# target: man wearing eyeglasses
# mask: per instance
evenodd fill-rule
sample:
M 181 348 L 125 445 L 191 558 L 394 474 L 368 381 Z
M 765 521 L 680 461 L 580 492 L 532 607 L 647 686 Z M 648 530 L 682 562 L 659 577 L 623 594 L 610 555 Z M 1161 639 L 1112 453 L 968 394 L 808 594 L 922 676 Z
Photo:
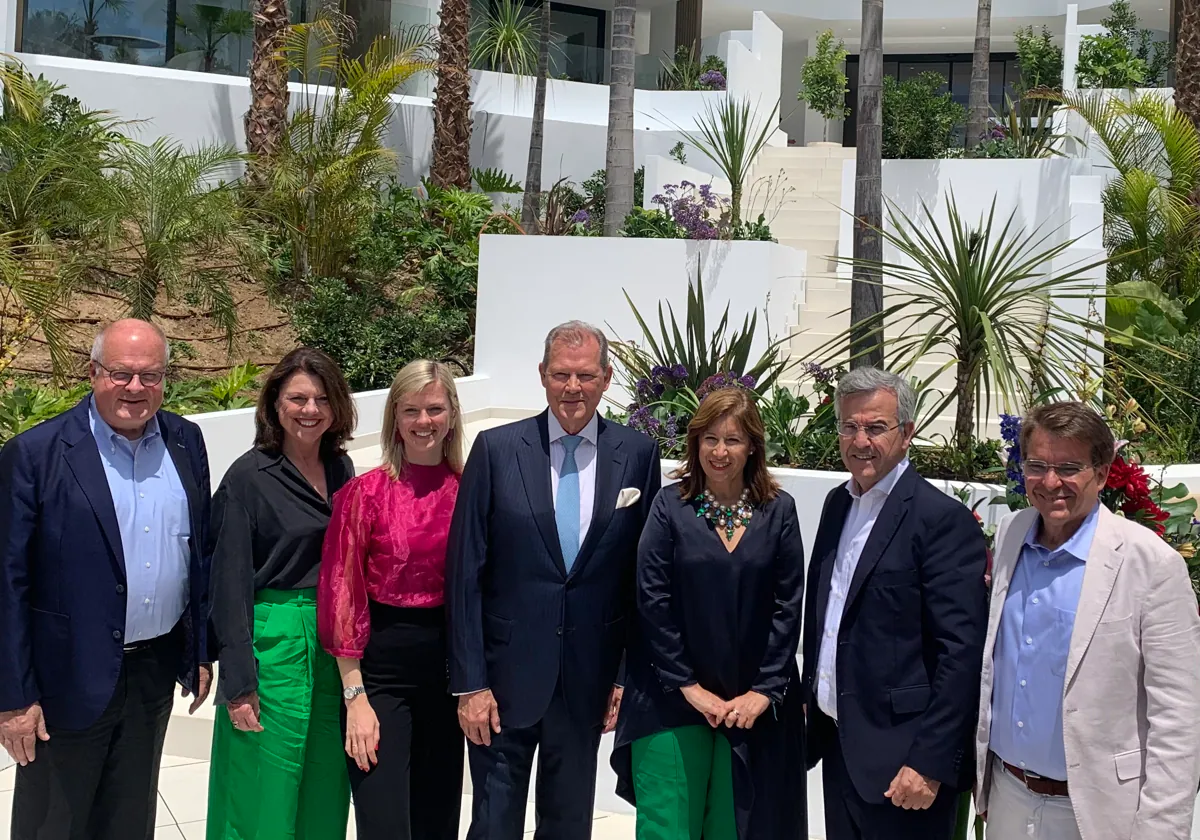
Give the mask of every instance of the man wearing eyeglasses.
M 901 376 L 865 367 L 840 377 L 835 396 L 842 459 L 852 478 L 827 496 L 809 569 L 806 596 L 802 688 L 806 702 L 809 766 L 821 761 L 827 840 L 949 840 L 954 828 L 958 793 L 972 789 L 972 750 L 981 655 L 986 625 L 986 545 L 979 525 L 966 507 L 919 476 L 906 458 L 914 433 L 915 393 Z
M 210 491 L 206 450 L 198 426 L 161 409 L 169 346 L 160 328 L 131 318 L 113 323 L 95 338 L 90 365 L 92 392 L 74 408 L 15 437 L 0 452 L 0 682 L 0 742 L 18 764 L 10 827 L 12 840 L 150 840 L 154 836 L 159 766 L 177 680 L 195 711 L 207 696 L 212 675 L 206 650 L 208 564 L 206 554 Z
M 976 748 L 978 810 L 986 815 L 988 840 L 1190 840 L 1200 765 L 1200 618 L 1184 560 L 1151 529 L 1112 513 L 1098 501 L 1115 454 L 1115 440 L 1103 417 L 1079 402 L 1064 402 L 1037 407 L 1023 420 L 1020 445 L 1029 508 L 1004 519 L 997 534 L 989 626 L 984 651 Z

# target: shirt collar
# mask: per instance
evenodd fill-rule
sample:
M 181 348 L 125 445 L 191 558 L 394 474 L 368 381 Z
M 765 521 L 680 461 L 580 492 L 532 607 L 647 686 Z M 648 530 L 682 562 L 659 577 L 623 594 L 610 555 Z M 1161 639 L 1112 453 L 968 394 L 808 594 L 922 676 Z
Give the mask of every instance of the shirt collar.
M 875 494 L 881 494 L 885 497 L 889 496 L 911 461 L 906 457 L 881 480 L 875 484 L 872 488 L 864 493 L 859 493 L 854 477 L 847 482 L 846 487 L 852 498 L 856 499 Z
M 120 440 L 131 447 L 135 447 L 143 441 L 148 441 L 160 435 L 157 414 L 154 414 L 147 423 L 142 437 L 136 441 L 132 441 L 116 432 L 100 415 L 95 403 L 94 396 L 89 396 L 89 412 L 92 434 L 99 446 L 107 445 L 111 451 Z
M 1086 562 L 1096 531 L 1099 518 L 1099 502 L 1072 537 L 1057 549 L 1051 550 L 1041 545 L 1038 539 L 1038 531 L 1041 524 L 1041 516 L 1036 517 L 1025 537 L 1024 545 L 1044 551 L 1053 556 L 1063 552 L 1069 553 L 1078 560 Z
M 553 442 L 568 435 L 551 410 L 547 412 L 548 424 L 549 442 Z M 598 432 L 598 413 L 593 413 L 592 417 L 584 428 L 578 435 L 596 447 Z

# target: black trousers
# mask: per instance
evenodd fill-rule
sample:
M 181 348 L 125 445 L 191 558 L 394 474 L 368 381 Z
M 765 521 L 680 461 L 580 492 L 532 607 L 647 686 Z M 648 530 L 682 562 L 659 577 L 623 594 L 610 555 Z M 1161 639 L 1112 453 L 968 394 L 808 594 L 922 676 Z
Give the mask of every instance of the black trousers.
M 180 659 L 182 635 L 176 631 L 136 651 L 126 652 L 110 703 L 93 726 L 79 732 L 48 727 L 49 741 L 37 743 L 35 761 L 17 769 L 11 824 L 11 840 L 154 840 L 159 770 Z
M 535 840 L 589 840 L 592 831 L 598 748 L 603 726 L 582 724 L 571 717 L 560 687 L 556 689 L 545 715 L 535 726 L 520 729 L 505 727 L 501 718 L 501 733 L 492 735 L 491 747 L 467 744 L 473 787 L 473 808 L 468 840 L 520 840 L 524 835 L 524 823 L 530 776 L 536 749 L 538 757 L 535 810 L 536 820 Z
M 457 699 L 448 694 L 444 608 L 394 608 L 374 602 L 370 603 L 371 634 L 361 665 L 367 695 L 381 727 L 377 764 L 364 774 L 350 757 L 347 761 L 359 840 L 457 840 L 463 783 L 464 738 L 457 720 Z M 343 705 L 343 729 L 345 733 L 346 712 Z
M 825 752 L 823 766 L 823 797 L 827 840 L 951 840 L 957 816 L 957 792 L 943 786 L 929 809 L 922 810 L 906 810 L 890 803 L 868 803 L 860 796 L 847 772 L 841 747 L 835 733 Z

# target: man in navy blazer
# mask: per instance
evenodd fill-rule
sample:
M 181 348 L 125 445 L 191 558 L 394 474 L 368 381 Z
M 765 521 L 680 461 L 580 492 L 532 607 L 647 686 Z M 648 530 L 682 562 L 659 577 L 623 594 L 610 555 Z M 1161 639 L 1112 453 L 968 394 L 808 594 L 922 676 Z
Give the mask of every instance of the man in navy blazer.
M 97 335 L 90 360 L 92 393 L 74 408 L 15 437 L 0 452 L 0 682 L 0 742 L 18 764 L 12 812 L 11 840 L 153 840 L 156 812 L 158 771 L 177 680 L 196 711 L 207 695 L 212 676 L 206 641 L 210 481 L 205 446 L 197 425 L 160 409 L 168 354 L 167 340 L 158 326 L 131 319 L 114 323 Z
M 971 790 L 974 762 L 973 739 L 987 617 L 985 540 L 970 510 L 920 477 L 906 458 L 914 433 L 915 394 L 901 376 L 865 367 L 840 378 L 835 396 L 842 459 L 853 478 L 827 496 L 809 569 L 806 596 L 802 682 L 807 710 L 809 766 L 823 760 L 824 807 L 828 840 L 949 840 L 954 829 L 958 792 Z
M 600 419 L 596 411 L 612 376 L 606 337 L 598 328 L 571 321 L 549 332 L 540 371 L 550 409 L 533 418 L 483 432 L 476 440 L 462 478 L 449 539 L 446 594 L 450 632 L 450 690 L 459 696 L 459 721 L 467 737 L 473 788 L 472 840 L 515 840 L 523 836 L 525 808 L 535 748 L 539 756 L 536 804 L 538 840 L 587 840 L 591 833 L 600 734 L 615 727 L 621 696 L 618 674 L 632 621 L 637 544 L 651 503 L 662 483 L 657 445 L 640 432 Z

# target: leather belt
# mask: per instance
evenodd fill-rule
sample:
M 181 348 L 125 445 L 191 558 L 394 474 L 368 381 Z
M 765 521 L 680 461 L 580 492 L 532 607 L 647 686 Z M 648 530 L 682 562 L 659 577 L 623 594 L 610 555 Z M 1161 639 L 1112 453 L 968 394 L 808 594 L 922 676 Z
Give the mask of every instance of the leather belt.
M 1065 797 L 1069 795 L 1067 782 L 1046 778 L 1025 771 L 1006 762 L 1002 762 L 1006 771 L 1015 778 L 1024 783 L 1028 790 L 1036 794 L 1047 796 L 1060 796 Z

